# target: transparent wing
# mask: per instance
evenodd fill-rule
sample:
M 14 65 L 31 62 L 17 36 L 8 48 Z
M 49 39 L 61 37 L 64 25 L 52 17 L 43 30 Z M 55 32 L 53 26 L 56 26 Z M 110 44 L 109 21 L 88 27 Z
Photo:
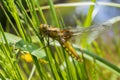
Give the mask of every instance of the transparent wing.
M 103 23 L 103 24 L 94 25 L 88 28 L 82 28 L 70 29 L 71 32 L 73 32 L 73 38 L 75 36 L 79 36 L 79 39 L 84 39 L 89 43 L 91 43 L 94 39 L 98 38 L 96 37 L 105 32 L 106 32 L 106 31 L 111 29 L 112 25 L 112 24 Z

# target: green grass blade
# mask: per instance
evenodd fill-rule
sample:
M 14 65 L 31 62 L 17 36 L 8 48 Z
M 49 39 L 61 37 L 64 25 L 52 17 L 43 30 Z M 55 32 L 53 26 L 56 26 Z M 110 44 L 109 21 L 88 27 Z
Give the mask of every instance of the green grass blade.
M 51 12 L 53 17 L 53 20 L 56 22 L 54 22 L 58 28 L 59 26 L 60 28 L 58 20 L 54 6 L 52 1 L 50 0 L 48 0 L 50 7 Z
M 84 26 L 87 27 L 91 25 L 93 15 L 94 5 L 91 5 L 89 9 L 87 17 L 84 23 Z M 96 0 L 91 0 L 92 2 L 96 2 Z

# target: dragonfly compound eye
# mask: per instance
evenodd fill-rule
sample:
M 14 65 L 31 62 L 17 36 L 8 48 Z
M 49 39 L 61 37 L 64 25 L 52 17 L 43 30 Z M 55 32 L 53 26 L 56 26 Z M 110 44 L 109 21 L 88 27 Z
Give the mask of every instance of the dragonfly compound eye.
M 41 30 L 47 30 L 49 26 L 50 25 L 45 24 L 41 24 L 40 27 Z

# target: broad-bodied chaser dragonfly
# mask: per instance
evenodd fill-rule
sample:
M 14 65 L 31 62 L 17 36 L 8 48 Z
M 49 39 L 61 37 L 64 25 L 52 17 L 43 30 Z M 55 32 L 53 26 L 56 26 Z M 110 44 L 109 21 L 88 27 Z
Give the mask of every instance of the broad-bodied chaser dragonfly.
M 72 37 L 76 35 L 82 36 L 87 35 L 91 37 L 93 37 L 90 35 L 93 35 L 95 39 L 99 34 L 100 34 L 104 32 L 105 31 L 110 29 L 113 23 L 115 23 L 115 22 L 120 20 L 120 16 L 119 19 L 117 18 L 118 20 L 115 21 L 116 17 L 114 18 L 109 20 L 101 24 L 91 26 L 87 28 L 83 28 L 69 29 L 71 28 L 65 29 L 55 28 L 55 27 L 45 24 L 41 24 L 40 27 L 41 34 L 49 37 L 53 39 L 58 41 L 63 47 L 72 57 L 81 62 L 82 62 L 81 58 L 80 57 L 76 52 L 72 46 L 71 45 L 69 41 L 68 40 Z
M 74 49 L 71 45 L 69 41 L 68 40 L 72 37 L 76 35 L 82 36 L 85 35 L 90 35 L 91 33 L 95 34 L 93 35 L 96 36 L 104 31 L 108 30 L 111 26 L 112 25 L 106 24 L 94 25 L 88 28 L 80 28 L 72 29 L 70 28 L 66 29 L 62 29 L 56 28 L 52 26 L 45 24 L 41 24 L 40 27 L 41 34 L 42 34 L 51 38 L 58 41 L 69 54 L 74 58 L 77 58 L 75 59 L 81 62 L 82 62 L 82 61 L 79 55 L 78 55 Z

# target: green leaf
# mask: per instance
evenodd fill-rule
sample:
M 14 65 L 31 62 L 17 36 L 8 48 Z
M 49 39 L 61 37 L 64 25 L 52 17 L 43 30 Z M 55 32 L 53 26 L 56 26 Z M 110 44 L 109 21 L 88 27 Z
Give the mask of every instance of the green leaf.
M 38 58 L 45 58 L 46 56 L 44 49 L 39 49 L 41 48 L 34 50 L 31 54 L 37 57 Z
M 16 43 L 21 40 L 21 38 L 13 34 L 5 32 L 6 40 L 7 38 L 8 43 Z M 3 38 L 1 35 L 0 36 L 1 37 L 2 37 L 1 39 L 0 37 L 0 41 L 1 43 L 3 40 L 4 44 L 5 42 Z
M 40 47 L 38 47 L 38 46 L 33 43 L 26 42 L 23 40 L 21 40 L 15 44 L 16 48 L 20 49 L 24 51 L 29 51 L 30 53 L 34 50 Z

